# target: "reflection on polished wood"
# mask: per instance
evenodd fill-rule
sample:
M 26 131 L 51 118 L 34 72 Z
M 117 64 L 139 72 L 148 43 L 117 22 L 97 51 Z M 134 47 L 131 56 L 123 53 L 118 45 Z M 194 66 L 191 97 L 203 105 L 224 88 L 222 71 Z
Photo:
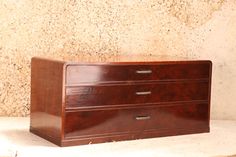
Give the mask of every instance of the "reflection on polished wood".
M 211 74 L 212 63 L 206 60 L 190 61 L 187 59 L 179 59 L 171 57 L 161 56 L 118 56 L 104 60 L 98 58 L 94 59 L 84 57 L 78 58 L 73 61 L 61 61 L 39 58 L 32 58 L 31 77 L 31 98 L 30 131 L 60 146 L 66 146 L 115 141 L 165 136 L 209 132 L 210 104 Z
M 208 98 L 208 94 L 209 84 L 207 80 L 202 82 L 198 81 L 189 82 L 191 81 L 183 81 L 185 82 L 157 83 L 143 83 L 130 85 L 100 85 L 86 86 L 66 87 L 66 107 L 72 108 L 70 107 L 101 106 L 110 106 L 120 104 L 131 104 L 129 105 L 140 103 L 144 104 L 147 103 L 172 102 L 178 101 L 182 101 L 207 100 Z M 140 95 L 136 93 L 149 93 L 151 94 L 146 94 Z

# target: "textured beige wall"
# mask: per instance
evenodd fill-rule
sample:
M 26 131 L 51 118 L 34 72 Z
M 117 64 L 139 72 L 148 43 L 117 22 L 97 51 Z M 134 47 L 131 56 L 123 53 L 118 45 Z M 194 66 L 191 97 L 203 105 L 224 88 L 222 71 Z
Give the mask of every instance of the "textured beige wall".
M 126 0 L 0 0 L 0 115 L 17 116 L 25 116 L 29 114 L 30 72 L 30 60 L 32 56 L 44 56 L 48 57 L 69 59 L 81 55 L 105 58 L 121 54 L 138 54 L 169 55 L 179 57 L 187 57 L 197 59 L 211 59 L 214 65 L 213 76 L 212 99 L 212 119 L 236 119 L 236 106 L 234 102 L 236 98 L 236 5 L 236 0 Z

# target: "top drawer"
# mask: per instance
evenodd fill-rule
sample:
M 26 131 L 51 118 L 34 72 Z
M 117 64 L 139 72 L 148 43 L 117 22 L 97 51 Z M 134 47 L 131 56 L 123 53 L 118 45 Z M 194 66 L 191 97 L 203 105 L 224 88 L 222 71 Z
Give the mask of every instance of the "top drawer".
M 129 65 L 125 64 L 75 64 L 67 65 L 66 70 L 66 84 L 68 85 L 88 83 L 98 83 L 126 81 L 134 81 L 157 80 L 165 80 L 188 79 L 196 79 L 209 78 L 210 67 L 211 65 L 209 61 L 192 61 L 188 62 L 172 62 L 164 63 L 140 64 L 133 64 Z

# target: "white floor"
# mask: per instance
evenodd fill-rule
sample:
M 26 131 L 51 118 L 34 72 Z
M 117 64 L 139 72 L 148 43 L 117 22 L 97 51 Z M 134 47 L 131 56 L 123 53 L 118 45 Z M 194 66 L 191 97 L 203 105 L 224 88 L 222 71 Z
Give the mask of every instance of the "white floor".
M 0 117 L 0 157 L 9 157 L 7 156 L 18 157 L 53 157 L 51 156 L 59 157 L 73 157 L 94 156 L 98 157 L 102 156 L 113 157 L 133 157 L 131 156 L 140 157 L 215 157 L 236 154 L 236 121 L 211 121 L 211 132 L 209 133 L 189 135 L 158 138 L 139 140 L 119 142 L 108 143 L 79 146 L 61 148 L 29 132 L 29 118 L 10 118 Z

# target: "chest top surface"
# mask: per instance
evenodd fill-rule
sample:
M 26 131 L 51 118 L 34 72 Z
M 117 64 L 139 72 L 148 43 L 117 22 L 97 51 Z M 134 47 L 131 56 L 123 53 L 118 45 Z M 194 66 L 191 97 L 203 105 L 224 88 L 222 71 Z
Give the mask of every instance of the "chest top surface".
M 89 56 L 81 55 L 81 56 L 70 58 L 72 57 L 66 58 L 51 59 L 49 58 L 48 60 L 60 62 L 65 63 L 68 65 L 79 64 L 141 64 L 168 63 L 168 64 L 171 63 L 197 62 L 197 61 L 202 62 L 211 62 L 208 60 L 200 60 L 192 59 L 187 57 L 183 57 L 162 55 L 127 55 L 107 56 L 108 57 L 100 56 Z M 37 58 L 41 58 L 41 57 L 35 57 Z M 44 58 L 42 58 L 42 59 L 46 59 Z

